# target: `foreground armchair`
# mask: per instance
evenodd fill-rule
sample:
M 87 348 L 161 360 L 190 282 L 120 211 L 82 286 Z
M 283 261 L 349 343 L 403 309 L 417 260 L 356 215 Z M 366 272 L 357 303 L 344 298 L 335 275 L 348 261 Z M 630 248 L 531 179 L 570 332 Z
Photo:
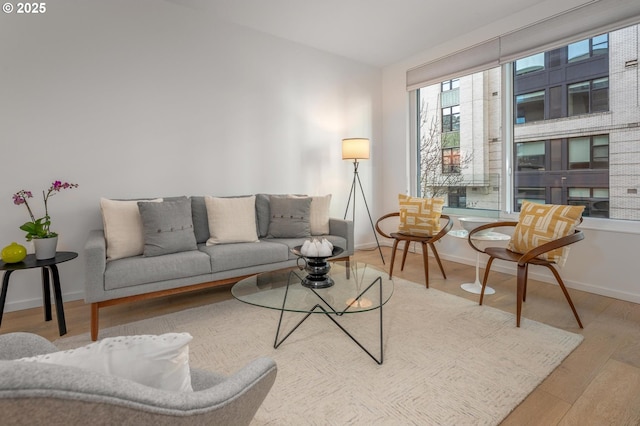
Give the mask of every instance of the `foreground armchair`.
M 0 411 L 3 424 L 17 425 L 28 424 L 66 425 L 77 424 L 108 425 L 248 425 L 271 388 L 275 380 L 277 368 L 274 361 L 268 358 L 258 358 L 228 377 L 198 369 L 191 368 L 191 382 L 195 392 L 174 392 L 152 388 L 132 381 L 79 368 L 51 364 L 11 361 L 15 359 L 59 351 L 54 344 L 39 336 L 28 333 L 11 333 L 0 336 Z

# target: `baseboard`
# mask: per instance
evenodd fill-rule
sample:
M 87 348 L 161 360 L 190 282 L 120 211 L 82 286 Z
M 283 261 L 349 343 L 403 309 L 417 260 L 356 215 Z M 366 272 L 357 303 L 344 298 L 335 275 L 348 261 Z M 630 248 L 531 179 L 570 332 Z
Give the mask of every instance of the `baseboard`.
M 5 313 L 40 307 L 44 304 L 41 296 L 36 298 L 28 299 L 6 303 L 4 311 Z M 80 292 L 67 293 L 63 294 L 63 302 L 67 302 L 84 299 L 84 292 Z M 52 303 L 55 303 L 53 297 L 52 298 Z

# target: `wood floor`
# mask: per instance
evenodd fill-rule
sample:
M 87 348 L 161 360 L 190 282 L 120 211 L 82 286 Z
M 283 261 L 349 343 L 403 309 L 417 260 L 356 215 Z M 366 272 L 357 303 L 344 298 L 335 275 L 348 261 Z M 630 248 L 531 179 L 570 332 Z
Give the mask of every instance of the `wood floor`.
M 585 329 L 579 328 L 559 288 L 555 285 L 530 281 L 523 316 L 555 327 L 582 334 L 585 338 L 582 344 L 536 389 L 504 420 L 503 425 L 640 425 L 640 305 L 570 289 L 570 293 L 582 320 Z M 125 323 L 231 298 L 229 286 L 177 296 L 106 308 L 100 311 L 101 328 Z M 25 331 L 36 333 L 52 340 L 59 339 L 54 308 L 54 321 L 45 322 L 42 307 L 4 314 L 0 332 Z M 430 287 L 476 301 L 478 297 L 459 288 L 461 283 L 475 281 L 475 271 L 472 266 L 443 261 L 448 279 L 443 279 L 433 258 L 430 259 Z M 515 276 L 492 272 L 488 283 L 496 290 L 496 294 L 485 297 L 485 304 L 515 314 Z M 90 332 L 90 307 L 82 301 L 65 302 L 68 336 Z M 399 260 L 393 275 L 415 282 L 424 283 L 421 255 L 409 254 L 404 271 L 399 271 Z M 383 247 L 386 263 L 385 267 L 377 250 L 358 251 L 355 256 L 356 260 L 372 264 L 388 270 L 390 258 L 390 248 Z

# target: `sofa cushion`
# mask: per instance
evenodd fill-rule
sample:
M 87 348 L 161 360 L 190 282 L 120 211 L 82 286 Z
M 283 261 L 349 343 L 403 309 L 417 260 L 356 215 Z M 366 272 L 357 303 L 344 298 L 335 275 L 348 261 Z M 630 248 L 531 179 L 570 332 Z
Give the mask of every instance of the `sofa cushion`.
M 330 233 L 329 221 L 330 215 L 330 210 L 331 194 L 321 196 L 311 196 L 312 200 L 310 208 L 310 229 L 312 235 L 326 235 Z
M 105 290 L 129 287 L 142 284 L 152 283 L 203 275 L 211 274 L 211 263 L 208 255 L 197 250 L 193 250 L 166 255 L 150 257 L 139 256 L 120 259 L 116 261 L 110 262 L 106 265 L 104 283 Z
M 289 249 L 286 245 L 266 240 L 262 240 L 257 243 L 241 243 L 207 246 L 202 244 L 199 249 L 210 256 L 212 273 L 237 269 L 285 261 L 289 260 Z
M 100 203 L 107 249 L 107 260 L 114 260 L 143 254 L 144 246 L 143 226 L 138 207 L 138 201 L 153 202 L 162 202 L 162 198 L 150 200 L 114 200 L 101 198 Z
M 161 335 L 147 335 L 112 337 L 79 348 L 18 359 L 15 361 L 30 362 L 37 362 L 76 367 L 90 370 L 104 374 L 121 377 L 147 386 L 169 391 L 184 392 L 192 391 L 189 363 L 189 350 L 188 343 L 193 339 L 189 333 L 168 333 Z
M 143 226 L 144 238 L 144 248 L 143 255 L 147 257 L 198 249 L 194 233 L 190 200 L 185 197 L 179 199 L 157 203 L 137 202 Z
M 270 196 L 270 219 L 268 236 L 274 238 L 288 238 L 307 237 L 311 235 L 310 222 L 310 217 L 311 197 Z
M 210 237 L 205 244 L 209 245 L 244 242 L 257 242 L 258 240 L 256 221 L 255 195 L 244 197 L 228 198 L 205 196 L 205 202 L 207 209 Z

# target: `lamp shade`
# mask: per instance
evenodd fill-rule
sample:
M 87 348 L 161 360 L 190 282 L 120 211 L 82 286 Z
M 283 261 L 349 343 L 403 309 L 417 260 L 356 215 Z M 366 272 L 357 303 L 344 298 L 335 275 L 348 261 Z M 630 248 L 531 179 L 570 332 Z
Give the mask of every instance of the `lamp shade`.
M 342 140 L 342 160 L 349 160 L 370 159 L 370 143 L 369 139 L 365 138 L 348 138 Z

